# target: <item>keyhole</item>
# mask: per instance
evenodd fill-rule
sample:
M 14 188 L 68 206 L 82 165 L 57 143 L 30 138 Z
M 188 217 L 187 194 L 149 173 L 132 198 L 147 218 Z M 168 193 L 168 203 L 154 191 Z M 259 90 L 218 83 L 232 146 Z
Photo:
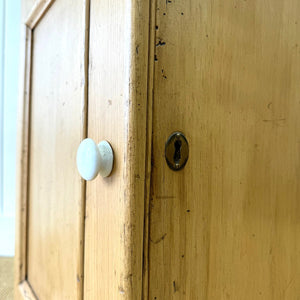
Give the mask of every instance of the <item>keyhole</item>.
M 173 132 L 169 137 L 165 145 L 165 158 L 169 168 L 175 171 L 179 171 L 179 170 L 183 169 L 187 162 L 189 155 L 189 146 L 187 140 L 184 135 L 183 133 L 176 131 L 178 132 Z
M 174 155 L 174 161 L 176 165 L 179 165 L 181 158 L 181 150 L 182 142 L 180 140 L 176 140 L 174 143 L 175 150 Z

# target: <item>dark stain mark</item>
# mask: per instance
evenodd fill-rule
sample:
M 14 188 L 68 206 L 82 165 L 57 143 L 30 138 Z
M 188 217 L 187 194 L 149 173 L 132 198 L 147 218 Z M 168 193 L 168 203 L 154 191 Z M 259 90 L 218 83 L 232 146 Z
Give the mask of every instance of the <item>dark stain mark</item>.
M 156 25 L 155 28 L 157 31 L 159 27 Z
M 137 45 L 136 48 L 136 54 L 140 53 L 139 52 L 139 45 Z
M 167 13 L 163 13 L 164 17 L 166 14 Z
M 157 47 L 160 46 L 164 46 L 166 43 L 160 40 L 159 41 L 156 45 Z
M 154 241 L 151 239 L 150 240 L 152 243 L 157 244 L 162 241 L 163 241 L 167 234 L 166 232 L 163 236 L 158 239 Z
M 158 61 L 157 55 L 154 55 L 154 61 Z
M 183 258 L 184 258 L 184 254 L 180 256 L 182 257 Z
M 272 104 L 272 102 L 270 102 L 271 103 L 268 103 L 267 107 L 269 110 Z
M 174 293 L 176 293 L 177 289 L 176 290 L 176 285 L 175 281 L 173 281 L 173 285 Z
M 182 13 L 181 11 L 181 15 L 184 15 L 183 11 Z
M 151 167 L 154 167 L 155 165 L 154 158 L 155 157 L 151 156 Z
M 109 105 L 112 105 L 112 100 L 109 99 L 108 102 Z
M 191 211 L 189 209 L 185 211 L 189 213 Z

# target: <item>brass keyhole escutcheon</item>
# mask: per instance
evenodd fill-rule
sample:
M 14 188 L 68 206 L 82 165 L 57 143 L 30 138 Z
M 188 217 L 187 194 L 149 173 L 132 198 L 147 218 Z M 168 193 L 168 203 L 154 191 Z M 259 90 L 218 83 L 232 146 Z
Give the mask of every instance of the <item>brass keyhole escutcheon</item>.
M 170 135 L 170 136 L 167 141 L 165 147 L 165 155 L 166 161 L 168 165 L 172 170 L 177 171 L 181 170 L 185 165 L 188 159 L 189 153 L 189 148 L 187 140 L 183 133 L 179 132 L 175 132 Z

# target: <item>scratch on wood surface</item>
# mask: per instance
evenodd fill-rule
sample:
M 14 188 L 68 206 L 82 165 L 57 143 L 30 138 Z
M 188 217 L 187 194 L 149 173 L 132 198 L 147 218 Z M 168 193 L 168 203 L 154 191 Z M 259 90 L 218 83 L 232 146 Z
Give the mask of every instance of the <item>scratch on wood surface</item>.
M 165 237 L 167 234 L 166 232 L 165 234 L 158 239 L 156 240 L 152 240 L 150 237 L 150 240 L 152 243 L 157 244 L 162 241 L 163 241 Z
M 287 120 L 284 118 L 279 118 L 277 119 L 265 119 L 261 120 L 264 122 L 268 122 L 273 124 L 277 126 L 283 126 L 283 122 Z
M 174 196 L 156 196 L 156 199 L 173 199 L 177 197 Z

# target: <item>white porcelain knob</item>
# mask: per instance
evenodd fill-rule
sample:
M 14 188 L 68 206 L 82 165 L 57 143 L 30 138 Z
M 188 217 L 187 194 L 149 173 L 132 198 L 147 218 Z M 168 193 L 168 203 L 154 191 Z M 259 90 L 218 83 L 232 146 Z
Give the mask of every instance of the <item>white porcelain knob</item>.
M 111 171 L 112 171 L 113 165 L 114 156 L 112 148 L 106 140 L 102 141 L 97 145 L 92 139 L 88 138 L 81 142 L 77 151 L 77 167 L 80 174 L 83 179 L 88 180 L 92 180 L 100 173 L 101 177 L 106 177 L 110 175 Z

